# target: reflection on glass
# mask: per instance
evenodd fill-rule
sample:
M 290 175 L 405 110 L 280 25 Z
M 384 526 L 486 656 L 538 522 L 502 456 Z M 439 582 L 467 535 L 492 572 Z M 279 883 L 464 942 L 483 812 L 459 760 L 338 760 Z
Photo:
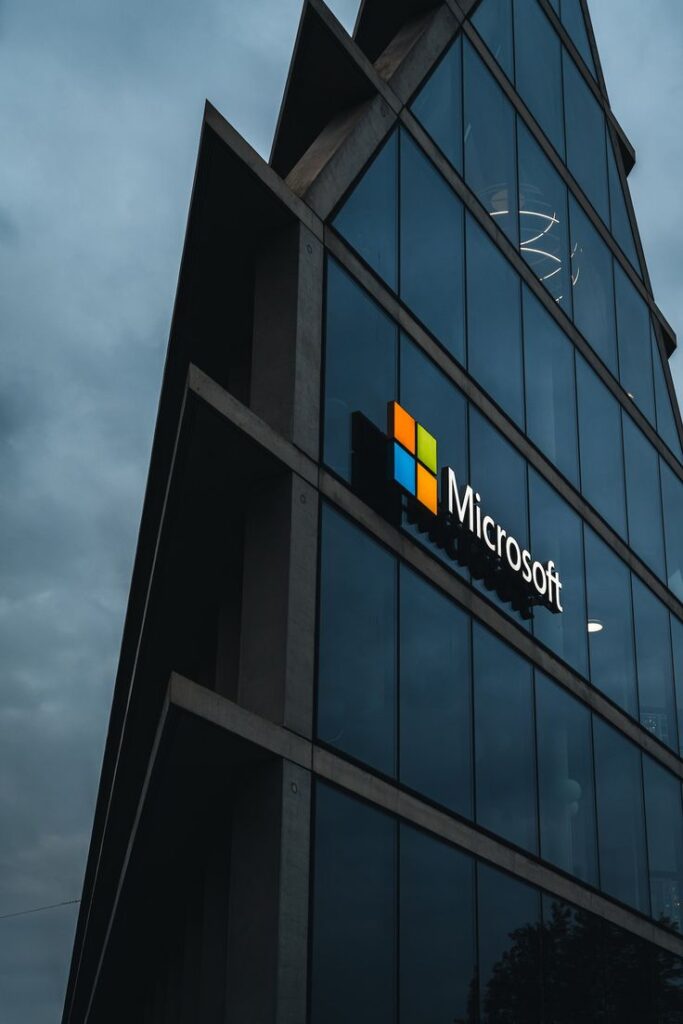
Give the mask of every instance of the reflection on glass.
M 617 374 L 617 348 L 612 255 L 580 207 L 570 194 L 571 254 L 574 322 L 594 350 L 616 377 Z
M 643 758 L 643 765 L 652 911 L 653 917 L 680 931 L 682 923 L 683 883 L 683 810 L 680 780 L 646 754 Z
M 592 75 L 596 78 L 596 72 L 581 4 L 581 0 L 561 0 L 561 18 L 564 26 L 574 43 Z
M 583 495 L 621 536 L 627 538 L 621 408 L 606 386 L 581 356 L 577 356 L 577 385 L 581 474 Z
M 411 104 L 411 110 L 413 114 L 454 167 L 462 174 L 462 37 L 458 36 Z
M 683 484 L 664 461 L 660 459 L 661 478 L 664 519 L 666 552 L 668 586 L 679 599 L 683 601 Z
M 648 308 L 619 265 L 615 262 L 615 287 L 617 318 L 620 380 L 622 385 L 632 399 L 648 419 L 654 424 L 655 418 L 651 347 L 651 328 Z
M 675 685 L 675 691 L 677 710 L 677 718 L 679 741 L 679 753 L 683 753 L 683 623 L 672 612 L 670 619 L 672 642 Z
M 623 415 L 623 427 L 629 536 L 629 545 L 661 579 L 665 579 L 665 561 L 659 469 L 659 458 L 655 449 L 628 415 Z
M 482 0 L 471 19 L 472 23 L 487 46 L 510 80 L 514 80 L 513 57 L 513 33 L 512 0 Z
M 607 144 L 611 223 L 611 232 L 627 257 L 640 276 L 642 276 L 634 239 L 633 231 L 628 212 L 621 181 L 618 170 L 611 138 L 607 129 Z
M 548 21 L 537 0 L 515 0 L 514 8 L 515 20 L 515 58 L 517 90 L 560 155 L 564 158 L 565 149 L 564 140 L 562 68 L 562 49 L 559 37 Z
M 605 224 L 609 224 L 609 206 L 604 115 L 600 106 L 566 50 L 563 53 L 565 118 L 567 166 Z
M 640 720 L 643 726 L 674 750 L 678 751 L 678 743 L 674 691 L 669 614 L 666 608 L 638 578 L 633 576 L 634 614 L 640 706 Z
M 599 918 L 549 895 L 543 895 L 543 934 L 542 938 L 545 1020 L 554 1024 L 598 1024 L 604 997 L 604 979 L 601 958 L 603 942 L 603 926 Z

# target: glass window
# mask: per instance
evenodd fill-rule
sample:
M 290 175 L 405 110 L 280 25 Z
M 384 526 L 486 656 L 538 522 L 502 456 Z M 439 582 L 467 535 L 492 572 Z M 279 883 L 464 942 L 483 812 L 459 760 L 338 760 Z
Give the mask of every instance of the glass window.
M 529 474 L 531 525 L 531 549 L 534 558 L 544 563 L 552 560 L 557 568 L 562 584 L 561 600 L 564 611 L 555 615 L 545 608 L 539 608 L 534 615 L 534 635 L 584 676 L 588 676 L 588 661 L 585 595 L 585 579 L 582 519 L 540 475 L 532 469 Z
M 460 362 L 464 364 L 464 233 L 462 204 L 439 173 L 406 132 L 401 132 L 401 298 L 428 328 Z
M 679 599 L 683 601 L 683 484 L 664 461 L 660 459 L 660 465 L 664 519 L 668 586 Z
M 678 713 L 677 718 L 679 741 L 679 752 L 683 755 L 683 624 L 673 613 L 670 618 L 672 641 L 676 701 Z
M 596 99 L 568 54 L 565 50 L 563 55 L 565 98 L 565 115 L 567 162 L 570 171 L 604 222 L 609 225 L 609 212 L 604 115 Z
M 638 273 L 642 277 L 632 228 L 621 180 L 617 166 L 613 145 L 608 130 L 606 143 L 607 147 L 611 221 L 611 231 L 624 253 Z
M 604 982 L 601 959 L 603 930 L 601 919 L 550 895 L 542 894 L 543 926 L 542 950 L 543 956 L 544 990 L 543 994 L 544 1020 L 552 1024 L 597 1024 L 605 1019 L 601 1014 L 604 998 Z
M 411 571 L 402 566 L 400 580 L 400 778 L 405 785 L 465 817 L 472 818 L 471 658 L 469 617 L 448 598 Z
M 478 866 L 479 975 L 480 981 L 480 1024 L 501 1024 L 508 1021 L 517 1024 L 539 1024 L 541 1017 L 541 994 L 540 895 L 537 890 L 481 862 Z
M 467 221 L 467 311 L 468 367 L 471 374 L 515 422 L 523 428 L 524 422 L 523 369 L 521 328 L 521 284 L 518 275 L 499 250 L 469 215 Z
M 683 462 L 683 454 L 675 420 L 672 404 L 667 385 L 662 359 L 653 328 L 652 332 L 652 342 L 654 381 L 656 401 L 657 423 L 657 429 L 660 436 L 679 460 Z
M 602 960 L 605 982 L 605 1020 L 621 1024 L 649 1024 L 656 1021 L 660 1024 L 665 1022 L 657 1017 L 653 987 L 653 957 L 654 947 L 644 942 L 633 934 L 604 922 L 602 926 L 604 937 L 604 953 Z
M 469 42 L 465 41 L 464 60 L 464 155 L 465 179 L 484 207 L 514 244 L 518 245 L 515 115 L 513 108 Z M 494 1 L 494 7 L 501 6 Z
M 652 371 L 651 332 L 649 312 L 646 305 L 619 265 L 615 262 L 615 280 L 620 376 L 620 382 L 631 398 L 650 421 L 655 423 L 654 392 Z
M 414 99 L 411 108 L 413 114 L 455 168 L 462 173 L 462 147 L 463 143 L 462 118 L 462 36 L 458 37 Z
M 523 296 L 527 434 L 559 471 L 577 487 L 579 477 L 574 348 L 566 335 L 534 295 L 524 286 Z
M 562 48 L 560 40 L 542 10 L 537 0 L 515 0 L 515 49 L 516 89 L 562 158 L 565 152 L 564 134 L 562 70 Z
M 618 372 L 617 361 L 617 348 L 612 255 L 587 217 L 570 194 L 571 251 L 574 322 L 596 353 L 616 377 Z
M 588 618 L 588 634 L 590 651 L 591 679 L 593 685 L 634 718 L 638 718 L 638 704 L 631 582 L 631 574 L 625 563 L 587 526 L 585 530 Z
M 475 932 L 474 861 L 465 854 L 406 825 L 400 825 L 400 1024 L 425 1024 L 431 1022 L 471 1021 L 470 1009 L 475 973 Z
M 633 576 L 634 613 L 641 723 L 664 743 L 677 752 L 678 744 L 669 617 L 667 609 L 641 581 Z
M 321 550 L 317 736 L 323 741 L 389 775 L 395 774 L 396 694 L 396 586 L 397 572 L 395 558 L 334 510 L 325 505 L 323 512 Z
M 316 785 L 312 939 L 311 954 L 311 1024 L 395 1024 L 396 851 L 396 824 L 390 817 L 322 783 Z
M 395 291 L 398 284 L 398 133 L 394 131 L 354 188 L 333 220 L 333 225 L 338 232 L 379 276 Z
M 649 913 L 649 897 L 640 750 L 596 715 L 594 722 L 595 759 L 601 886 L 607 894 L 645 913 Z
M 536 852 L 538 847 L 533 712 L 533 685 L 530 664 L 476 622 L 474 626 L 474 668 L 476 820 L 482 826 L 525 849 Z
M 398 327 L 334 260 L 328 260 L 325 365 L 324 457 L 327 465 L 348 481 L 353 480 L 352 428 L 354 414 L 361 414 L 384 435 L 387 427 L 387 404 L 397 393 L 397 369 Z
M 580 355 L 577 359 L 577 384 L 582 492 L 585 497 L 620 535 L 625 538 L 627 533 L 626 526 L 625 494 L 621 410 L 618 402 Z
M 652 911 L 652 917 L 680 931 L 683 924 L 681 902 L 683 898 L 683 806 L 681 802 L 681 781 L 648 756 L 643 755 L 643 765 Z
M 623 425 L 629 541 L 631 547 L 660 578 L 665 579 L 665 563 L 658 453 L 628 415 L 623 415 Z
M 593 77 L 597 77 L 582 8 L 580 0 L 561 0 L 561 15 L 563 24 Z
M 483 40 L 510 80 L 514 80 L 513 55 L 513 33 L 512 0 L 482 0 L 471 19 L 472 23 Z
M 573 698 L 548 678 L 536 672 L 536 704 L 541 856 L 569 873 L 594 886 L 598 886 L 596 819 L 591 717 L 588 708 Z

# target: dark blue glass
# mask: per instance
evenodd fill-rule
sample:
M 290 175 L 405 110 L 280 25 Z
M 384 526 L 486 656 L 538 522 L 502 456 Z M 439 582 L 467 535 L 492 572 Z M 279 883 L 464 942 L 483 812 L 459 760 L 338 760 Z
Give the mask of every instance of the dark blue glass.
M 614 375 L 618 375 L 616 326 L 613 272 L 613 258 L 609 250 L 576 201 L 570 195 L 571 248 L 574 322 L 594 350 Z
M 466 220 L 467 246 L 467 314 L 468 368 L 471 374 L 512 419 L 523 428 L 524 418 L 523 365 L 521 328 L 521 285 L 518 275 L 499 250 L 469 215 Z
M 652 913 L 654 918 L 680 931 L 683 924 L 682 914 L 683 890 L 683 805 L 681 801 L 681 781 L 649 756 L 643 755 L 643 767 Z
M 606 144 L 607 148 L 608 170 L 610 198 L 611 226 L 611 231 L 622 250 L 640 276 L 642 276 L 632 228 L 621 180 L 617 166 L 613 145 L 608 131 Z
M 620 405 L 605 385 L 582 357 L 577 356 L 577 385 L 582 492 L 584 496 L 622 537 L 627 537 L 621 410 Z
M 640 720 L 645 728 L 674 750 L 678 752 L 678 742 L 669 616 L 668 610 L 635 575 L 633 581 L 634 614 L 640 709 Z
M 586 26 L 580 0 L 561 0 L 561 16 L 563 24 L 593 77 L 597 77 Z
M 668 586 L 679 599 L 683 601 L 683 484 L 664 461 L 660 458 L 660 468 L 666 551 Z
M 317 736 L 323 741 L 390 776 L 396 773 L 397 567 L 394 557 L 331 507 L 325 505 L 323 512 L 321 544 Z
M 465 817 L 473 817 L 472 799 L 471 657 L 469 617 L 443 594 L 407 568 L 402 567 L 400 577 L 400 734 L 399 749 L 400 779 L 405 785 Z
M 629 538 L 629 545 L 661 579 L 666 579 L 659 468 L 659 458 L 655 449 L 628 415 L 623 414 L 623 427 Z
M 316 784 L 311 958 L 311 1024 L 395 1024 L 396 982 L 395 943 L 396 939 L 396 823 L 392 818 L 322 783 Z
M 654 391 L 652 367 L 651 334 L 650 318 L 648 308 L 619 265 L 615 261 L 615 286 L 620 376 L 622 386 L 647 418 L 654 424 L 655 420 Z
M 667 385 L 662 359 L 653 328 L 652 333 L 652 344 L 654 379 L 657 419 L 657 430 L 659 434 L 679 461 L 683 461 L 683 454 L 676 424 L 671 400 Z
M 454 167 L 462 174 L 462 150 L 463 144 L 462 115 L 462 36 L 458 37 L 412 102 L 411 109 L 413 114 Z
M 602 928 L 604 937 L 602 963 L 605 990 L 604 1013 L 603 1020 L 620 1024 L 674 1024 L 676 1019 L 657 1016 L 658 993 L 654 989 L 654 947 L 631 933 L 603 921 Z
M 602 1015 L 605 988 L 602 955 L 603 924 L 599 918 L 545 893 L 542 897 L 543 913 L 543 934 L 542 941 L 544 984 L 543 1000 L 545 1021 L 549 1024 L 602 1024 L 607 1021 Z
M 601 887 L 609 895 L 647 914 L 650 910 L 641 761 L 641 751 L 623 736 L 601 719 L 594 716 L 594 729 L 596 781 Z
M 387 426 L 387 403 L 397 395 L 398 327 L 353 279 L 331 258 L 328 262 L 327 284 L 325 362 L 324 462 L 348 481 L 352 481 L 352 417 L 355 412 L 363 413 L 383 434 Z
M 524 338 L 526 397 L 526 433 L 557 469 L 578 487 L 579 477 L 574 347 L 566 335 L 527 287 L 523 291 Z
M 471 19 L 472 23 L 487 46 L 510 80 L 514 80 L 513 53 L 513 33 L 512 0 L 482 0 Z
M 520 250 L 526 261 L 556 301 L 571 318 L 572 302 L 571 270 L 567 197 L 567 189 L 521 120 L 518 124 L 519 164 Z
M 551 6 L 557 15 L 559 16 L 560 12 L 560 0 L 549 0 Z
M 462 204 L 439 173 L 406 132 L 401 131 L 401 255 L 400 294 L 403 301 L 459 362 L 465 362 L 464 323 L 464 232 Z
M 534 747 L 533 683 L 530 664 L 475 621 L 473 635 L 476 815 L 477 823 L 516 845 L 537 853 L 538 839 L 536 785 L 536 767 Z
M 379 276 L 395 291 L 398 285 L 398 135 L 395 130 L 353 189 L 332 222 L 336 230 Z
M 402 1024 L 460 1021 L 464 1024 L 473 1024 L 470 1001 L 476 972 L 474 868 L 473 860 L 461 852 L 403 823 L 400 828 L 400 935 L 399 1018 Z
M 638 700 L 636 676 L 635 642 L 630 571 L 626 565 L 590 528 L 585 527 L 588 633 L 590 652 L 590 675 L 593 685 L 634 718 L 638 718 Z
M 683 622 L 671 613 L 670 619 L 676 699 L 677 711 L 677 720 L 679 740 L 679 752 L 683 755 Z
M 484 207 L 514 244 L 518 245 L 518 232 L 515 113 L 510 103 L 469 42 L 465 39 L 464 48 L 464 155 L 465 179 Z
M 568 53 L 563 51 L 565 119 L 567 164 L 574 177 L 604 222 L 609 225 L 609 202 L 604 115 L 597 101 Z
M 587 707 L 572 697 L 543 674 L 536 672 L 536 703 L 541 857 L 595 887 L 598 883 L 596 817 L 591 715 Z
M 514 0 L 516 89 L 561 157 L 565 157 L 564 130 L 562 64 L 562 47 L 559 37 L 548 21 L 537 0 Z
M 581 518 L 537 472 L 530 470 L 529 483 L 531 526 L 531 550 L 533 557 L 544 564 L 551 560 L 555 563 L 562 584 L 561 601 L 564 611 L 560 614 L 554 614 L 544 607 L 535 610 L 533 623 L 534 635 L 584 676 L 588 676 L 588 661 L 585 594 L 585 577 L 583 539 L 583 526 Z

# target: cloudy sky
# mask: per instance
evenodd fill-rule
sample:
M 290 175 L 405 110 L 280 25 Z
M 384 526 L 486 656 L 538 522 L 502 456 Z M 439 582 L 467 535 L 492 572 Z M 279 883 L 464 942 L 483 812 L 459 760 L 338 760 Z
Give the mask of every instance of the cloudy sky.
M 207 96 L 260 153 L 267 157 L 298 20 L 301 0 L 0 0 L 0 325 L 0 567 L 0 1020 L 5 1024 L 55 1024 L 59 1021 L 77 908 L 71 906 L 15 918 L 6 915 L 79 897 L 137 530 L 204 100 Z M 593 0 L 594 19 L 613 108 L 639 153 L 631 184 L 658 303 L 683 339 L 683 219 L 681 110 L 683 106 L 683 4 L 676 0 Z M 353 23 L 359 0 L 329 0 L 346 27 Z M 674 357 L 673 370 L 683 394 L 683 357 Z

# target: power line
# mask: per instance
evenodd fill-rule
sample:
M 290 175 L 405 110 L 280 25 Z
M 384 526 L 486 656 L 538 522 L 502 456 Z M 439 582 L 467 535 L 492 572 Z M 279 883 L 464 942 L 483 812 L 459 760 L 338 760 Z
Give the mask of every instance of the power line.
M 29 915 L 48 910 L 56 909 L 62 907 L 81 903 L 81 899 L 74 899 L 50 905 L 43 906 L 26 910 L 0 915 L 0 920 L 4 920 L 17 917 Z

